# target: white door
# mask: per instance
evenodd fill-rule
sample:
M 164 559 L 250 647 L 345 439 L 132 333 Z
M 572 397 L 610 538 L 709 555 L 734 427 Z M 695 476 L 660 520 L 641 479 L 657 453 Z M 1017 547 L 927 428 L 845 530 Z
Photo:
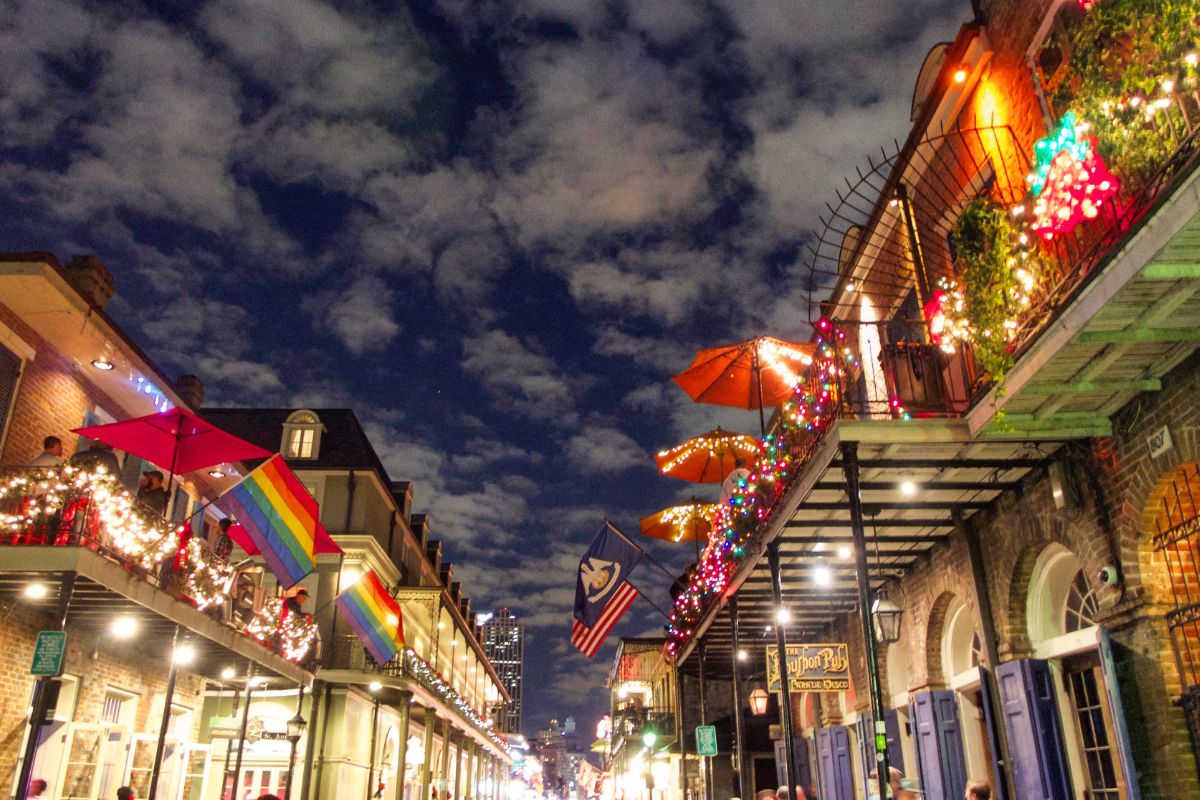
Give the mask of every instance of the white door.
M 211 745 L 188 744 L 183 746 L 183 768 L 178 793 L 174 800 L 204 800 L 206 796 L 208 774 L 211 760 Z
M 131 742 L 125 773 L 128 777 L 127 782 L 138 797 L 148 796 L 150 780 L 158 737 L 154 734 L 134 734 L 131 738 Z M 175 798 L 179 790 L 186 746 L 176 738 L 170 736 L 165 739 L 162 764 L 160 771 L 157 796 L 161 798 Z

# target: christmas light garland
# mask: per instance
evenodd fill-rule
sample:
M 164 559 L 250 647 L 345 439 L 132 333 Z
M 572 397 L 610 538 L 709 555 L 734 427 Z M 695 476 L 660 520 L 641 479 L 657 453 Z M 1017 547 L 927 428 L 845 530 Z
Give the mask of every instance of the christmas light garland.
M 506 752 L 510 751 L 508 743 L 493 730 L 493 723 L 477 710 L 464 698 L 430 665 L 422 659 L 410 648 L 404 648 L 402 655 L 406 669 L 427 689 L 436 695 L 445 703 L 453 707 L 499 748 Z
M 275 647 L 285 659 L 297 663 L 303 660 L 317 639 L 317 627 L 308 614 L 291 612 L 287 607 L 285 598 L 278 598 L 270 602 L 247 623 L 245 633 L 252 638 L 269 647 Z
M 750 467 L 750 475 L 738 481 L 728 505 L 719 507 L 712 521 L 713 531 L 687 587 L 677 598 L 667 626 L 666 655 L 672 659 L 692 635 L 705 610 L 726 590 L 734 573 L 747 555 L 747 544 L 769 521 L 780 499 L 790 486 L 795 474 L 795 451 L 801 450 L 802 440 L 821 436 L 836 416 L 841 399 L 839 377 L 844 369 L 859 367 L 859 362 L 845 345 L 845 334 L 823 318 L 817 323 L 816 353 L 799 377 L 795 394 L 783 407 L 780 421 L 775 433 L 765 436 L 761 443 L 759 455 Z M 897 399 L 890 404 L 898 417 L 909 418 Z

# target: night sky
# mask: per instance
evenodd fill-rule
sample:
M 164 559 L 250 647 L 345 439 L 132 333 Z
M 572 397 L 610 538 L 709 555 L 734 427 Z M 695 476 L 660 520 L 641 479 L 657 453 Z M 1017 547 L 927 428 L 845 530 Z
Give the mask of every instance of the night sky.
M 613 640 L 589 663 L 568 642 L 576 562 L 606 516 L 633 532 L 639 517 L 694 495 L 715 498 L 718 488 L 659 477 L 651 454 L 717 425 L 754 433 L 757 414 L 694 404 L 668 378 L 685 367 L 696 349 L 764 334 L 804 341 L 810 324 L 804 245 L 839 180 L 884 143 L 906 136 L 915 77 L 926 52 L 972 16 L 968 0 L 453 0 L 420 2 L 0 0 L 0 249 L 97 254 L 113 271 L 119 292 L 109 311 L 170 374 L 194 373 L 203 378 L 211 405 L 354 407 L 393 478 L 415 481 L 416 510 L 427 511 L 477 611 L 507 604 L 527 622 L 525 732 L 570 713 L 586 731 L 609 702 L 603 686 Z M 640 602 L 616 630 L 623 635 L 659 635 L 663 620 Z M 645 566 L 634 578 L 665 606 L 667 579 Z M 673 569 L 691 561 L 692 550 L 653 547 Z

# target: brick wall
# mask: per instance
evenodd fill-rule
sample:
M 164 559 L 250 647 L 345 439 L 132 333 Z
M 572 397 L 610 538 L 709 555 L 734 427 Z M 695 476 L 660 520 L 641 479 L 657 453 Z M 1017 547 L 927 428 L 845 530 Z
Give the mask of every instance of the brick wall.
M 158 655 L 170 645 L 163 639 L 139 646 L 136 641 L 125 647 L 116 648 L 97 632 L 80 630 L 69 625 L 65 675 L 80 676 L 72 722 L 99 723 L 107 690 L 112 687 L 134 694 L 136 698 L 135 732 L 157 734 L 165 695 L 168 664 Z M 0 786 L 3 793 L 14 781 L 23 738 L 28 728 L 28 709 L 35 681 L 29 674 L 37 632 L 50 626 L 49 620 L 28 607 L 18 604 L 0 608 L 3 622 L 0 626 Z M 204 680 L 181 671 L 177 678 L 173 703 L 192 710 L 192 740 L 199 733 Z
M 65 457 L 71 455 L 77 438 L 68 431 L 81 425 L 87 411 L 98 405 L 116 414 L 119 410 L 118 404 L 81 376 L 75 365 L 35 332 L 4 305 L 0 303 L 0 320 L 36 351 L 36 358 L 25 363 L 0 457 L 0 464 L 13 466 L 25 464 L 42 451 L 42 440 L 49 435 L 59 436 L 63 440 Z

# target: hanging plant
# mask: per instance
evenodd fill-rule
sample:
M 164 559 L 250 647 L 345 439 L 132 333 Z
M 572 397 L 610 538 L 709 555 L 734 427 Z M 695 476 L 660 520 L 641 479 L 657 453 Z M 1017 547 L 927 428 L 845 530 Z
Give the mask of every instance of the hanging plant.
M 991 200 L 978 198 L 967 207 L 951 232 L 951 242 L 954 247 L 961 278 L 961 299 L 964 315 L 971 332 L 973 349 L 982 366 L 996 384 L 1001 383 L 1013 363 L 1012 338 L 1017 328 L 1016 316 L 1029 302 L 1028 293 L 1034 282 L 1037 270 L 1036 259 L 1031 257 L 1027 238 L 1014 224 L 1009 212 Z
M 1174 97 L 1181 91 L 1191 94 L 1200 87 L 1197 52 L 1200 47 L 1200 0 L 1102 0 L 1094 3 L 1076 25 L 1059 34 L 1068 57 L 1068 79 L 1058 86 L 1050 100 L 1058 113 L 1074 111 L 1080 119 L 1090 120 L 1099 143 L 1098 152 L 1122 181 L 1135 186 L 1149 180 L 1179 144 L 1178 136 L 1186 129 L 1180 108 Z

